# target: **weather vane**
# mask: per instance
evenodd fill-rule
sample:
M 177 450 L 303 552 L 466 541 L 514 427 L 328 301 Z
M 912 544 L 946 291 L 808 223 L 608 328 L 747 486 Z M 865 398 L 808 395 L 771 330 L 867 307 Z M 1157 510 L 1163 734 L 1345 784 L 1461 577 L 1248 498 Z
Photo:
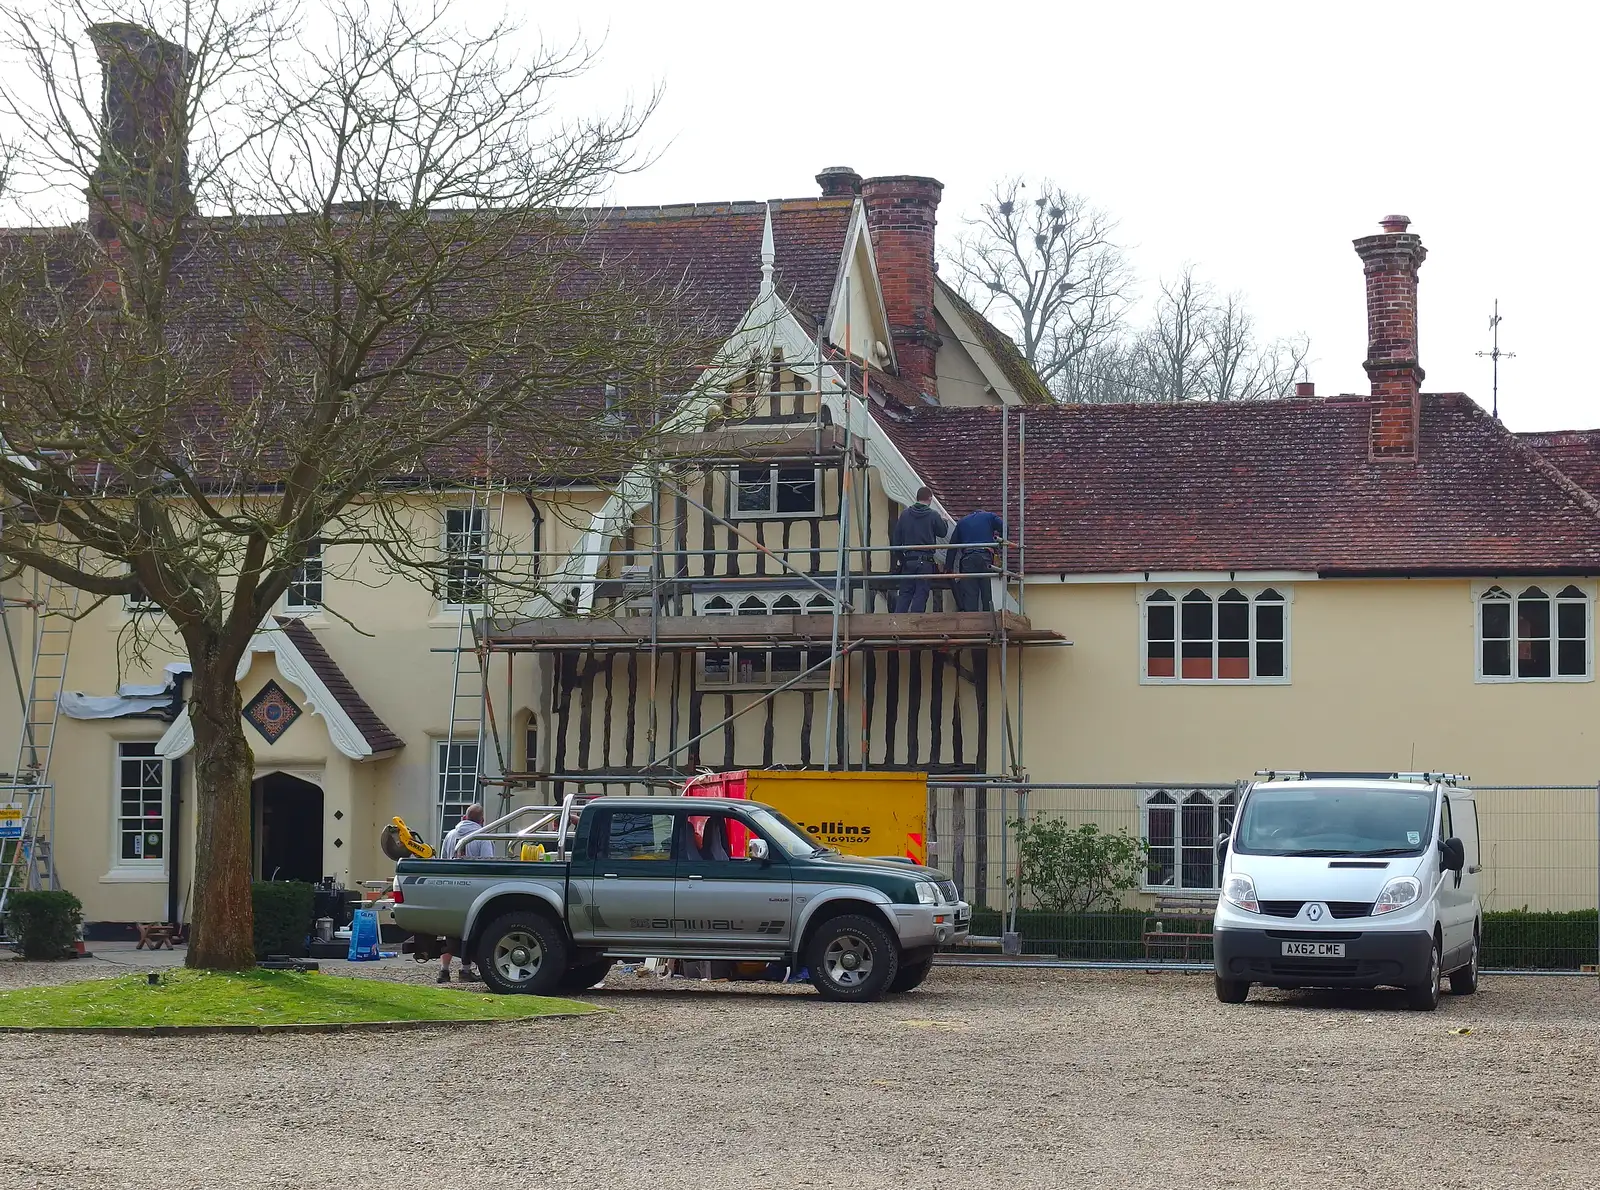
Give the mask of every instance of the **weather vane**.
M 1493 335 L 1492 350 L 1488 352 L 1479 351 L 1475 354 L 1479 357 L 1489 357 L 1493 362 L 1493 397 L 1492 414 L 1498 421 L 1498 365 L 1502 358 L 1515 358 L 1515 353 L 1501 351 L 1498 345 L 1498 327 L 1502 319 L 1498 312 L 1498 298 L 1494 304 L 1494 311 L 1490 324 Z

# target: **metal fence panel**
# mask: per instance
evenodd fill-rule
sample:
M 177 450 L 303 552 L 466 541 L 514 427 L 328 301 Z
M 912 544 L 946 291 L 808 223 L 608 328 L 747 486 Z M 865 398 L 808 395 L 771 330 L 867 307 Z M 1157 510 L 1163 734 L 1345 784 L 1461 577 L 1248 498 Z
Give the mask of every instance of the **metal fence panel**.
M 1024 953 L 1072 961 L 1147 966 L 1210 962 L 1210 914 L 1217 888 L 1216 840 L 1229 829 L 1242 786 L 1207 783 L 1138 784 L 929 784 L 930 861 L 951 875 L 974 907 L 973 936 L 996 941 L 1012 932 Z M 1600 960 L 1600 799 L 1595 786 L 1475 786 L 1481 845 L 1480 887 L 1484 911 L 1483 964 L 1488 969 L 1574 971 Z M 1121 869 L 1123 878 L 1100 888 L 1081 871 L 1093 860 Z M 1079 831 L 1092 826 L 1096 839 L 1086 844 Z M 1127 840 L 1141 853 L 1129 861 Z

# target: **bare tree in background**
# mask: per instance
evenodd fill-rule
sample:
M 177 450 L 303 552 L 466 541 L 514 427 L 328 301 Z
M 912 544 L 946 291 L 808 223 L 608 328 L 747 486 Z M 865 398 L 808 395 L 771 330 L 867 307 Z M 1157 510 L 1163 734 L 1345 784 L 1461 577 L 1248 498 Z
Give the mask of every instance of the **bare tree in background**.
M 234 670 L 310 549 L 364 551 L 467 603 L 489 587 L 442 552 L 425 494 L 492 470 L 528 485 L 537 477 L 618 474 L 711 357 L 712 335 L 683 316 L 682 291 L 619 267 L 600 276 L 583 254 L 584 227 L 560 208 L 588 198 L 629 166 L 646 108 L 560 126 L 549 120 L 550 91 L 587 64 L 582 51 L 514 52 L 506 23 L 471 32 L 452 19 L 450 5 L 340 8 L 314 40 L 279 22 L 272 0 L 115 3 L 58 0 L 5 13 L 11 46 L 33 77 L 27 86 L 0 84 L 0 109 L 16 132 L 12 198 L 43 205 L 87 194 L 89 224 L 0 234 L 0 492 L 6 501 L 0 544 L 9 571 L 30 567 L 102 600 L 137 595 L 154 602 L 191 661 L 197 824 L 191 966 L 230 969 L 252 964 L 249 799 L 253 765 Z
M 1046 179 L 1029 198 L 1027 182 L 1014 178 L 998 184 L 976 218 L 969 219 L 950 260 L 964 297 L 1009 333 L 1056 399 L 1070 404 L 1137 401 L 1258 400 L 1289 395 L 1303 374 L 1310 343 L 1304 336 L 1261 343 L 1240 294 L 1219 297 L 1190 264 L 1170 281 L 1162 281 L 1147 324 L 1130 329 L 1127 316 L 1135 294 L 1132 272 L 1113 237 L 1117 224 L 1102 210 Z
M 1115 240 L 1116 222 L 1085 199 L 1045 179 L 1029 195 L 1027 182 L 1015 177 L 996 186 L 977 218 L 969 220 L 951 259 L 960 291 L 972 304 L 1014 337 L 1041 380 L 1064 400 L 1082 399 L 1073 388 L 1082 371 L 1076 365 L 1118 339 L 1132 288 L 1132 275 Z
M 1200 391 L 1209 352 L 1209 332 L 1213 307 L 1211 289 L 1197 279 L 1192 266 L 1185 266 L 1176 279 L 1162 282 L 1151 320 L 1136 344 L 1135 357 L 1143 367 L 1145 385 L 1155 399 L 1173 402 L 1184 400 Z

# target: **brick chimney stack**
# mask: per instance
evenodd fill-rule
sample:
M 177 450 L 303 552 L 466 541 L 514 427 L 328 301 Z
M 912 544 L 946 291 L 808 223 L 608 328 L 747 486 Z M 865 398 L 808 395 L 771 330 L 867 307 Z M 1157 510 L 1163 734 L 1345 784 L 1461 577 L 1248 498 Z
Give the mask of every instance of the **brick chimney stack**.
M 855 170 L 847 166 L 831 166 L 824 169 L 814 178 L 820 187 L 822 197 L 852 197 L 860 192 L 862 178 Z
M 1418 271 L 1427 254 L 1418 235 L 1408 232 L 1409 218 L 1392 214 L 1381 221 L 1383 233 L 1356 239 L 1353 244 L 1364 265 L 1369 342 L 1365 367 L 1371 382 L 1370 459 L 1412 461 L 1417 458 L 1420 417 L 1420 388 L 1425 375 L 1419 361 L 1417 315 Z
M 115 208 L 134 220 L 169 214 L 190 197 L 187 169 L 187 89 L 191 60 L 188 50 L 130 22 L 94 24 L 88 31 L 101 66 L 103 104 L 100 154 L 90 193 L 91 225 L 101 238 L 117 238 L 103 208 Z
M 937 396 L 935 359 L 939 344 L 934 313 L 934 247 L 936 212 L 942 193 L 942 183 L 926 177 L 892 176 L 867 179 L 860 185 L 900 375 L 929 396 Z

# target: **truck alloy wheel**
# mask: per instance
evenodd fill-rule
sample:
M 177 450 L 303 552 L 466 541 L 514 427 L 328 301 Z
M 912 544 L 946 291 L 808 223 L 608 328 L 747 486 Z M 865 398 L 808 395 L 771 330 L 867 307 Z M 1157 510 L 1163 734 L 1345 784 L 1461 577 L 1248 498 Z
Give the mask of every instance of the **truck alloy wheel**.
M 478 965 L 486 984 L 495 992 L 544 994 L 555 987 L 566 972 L 567 945 L 559 927 L 547 916 L 538 912 L 514 911 L 495 920 L 483 931 L 478 948 Z
M 876 999 L 895 979 L 899 963 L 898 947 L 886 928 L 867 916 L 847 915 L 824 922 L 815 932 L 807 949 L 806 965 L 811 971 L 813 985 L 824 998 L 834 1000 L 863 1001 Z
M 544 958 L 543 949 L 538 939 L 524 932 L 517 931 L 505 935 L 496 943 L 494 964 L 497 971 L 510 982 L 522 983 L 532 978 L 536 973 Z

